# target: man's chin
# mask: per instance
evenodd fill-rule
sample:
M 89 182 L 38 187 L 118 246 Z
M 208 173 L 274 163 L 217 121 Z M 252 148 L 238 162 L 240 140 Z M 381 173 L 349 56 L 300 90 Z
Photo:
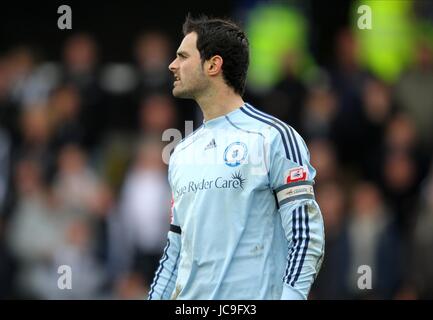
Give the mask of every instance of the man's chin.
M 181 92 L 174 87 L 172 90 L 172 92 L 173 96 L 177 98 L 181 98 L 181 94 L 182 96 Z
M 172 92 L 173 96 L 177 98 L 181 98 L 186 99 L 191 98 L 190 95 L 189 95 L 185 92 L 178 90 L 175 89 L 177 88 L 173 88 Z

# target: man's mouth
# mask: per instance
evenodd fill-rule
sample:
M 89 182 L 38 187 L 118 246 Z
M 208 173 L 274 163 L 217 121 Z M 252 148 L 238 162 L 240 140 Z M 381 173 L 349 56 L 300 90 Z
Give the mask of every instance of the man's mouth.
M 180 78 L 179 77 L 175 75 L 174 77 L 174 81 L 173 85 L 175 85 L 180 82 Z

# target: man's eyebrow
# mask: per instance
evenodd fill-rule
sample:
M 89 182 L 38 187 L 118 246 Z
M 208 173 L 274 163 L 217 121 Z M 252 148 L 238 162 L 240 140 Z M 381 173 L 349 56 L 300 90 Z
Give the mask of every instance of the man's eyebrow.
M 176 52 L 177 56 L 188 56 L 187 52 L 183 51 L 178 51 Z

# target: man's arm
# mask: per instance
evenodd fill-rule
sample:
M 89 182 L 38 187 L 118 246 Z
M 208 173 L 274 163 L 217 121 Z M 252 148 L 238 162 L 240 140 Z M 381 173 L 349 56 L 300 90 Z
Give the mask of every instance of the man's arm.
M 287 262 L 283 282 L 283 291 L 281 299 L 307 299 L 311 286 L 315 279 L 320 268 L 324 250 L 324 245 L 323 224 L 319 208 L 317 204 L 313 199 L 309 201 L 295 201 L 292 205 L 287 204 L 282 206 L 279 210 L 286 237 L 289 241 L 289 248 Z
M 176 232 L 174 225 L 171 225 L 171 230 L 168 232 L 167 243 L 160 261 L 159 267 L 156 271 L 149 293 L 148 300 L 166 300 L 170 299 L 174 288 L 177 277 L 177 271 L 181 248 L 181 243 L 180 234 Z
M 176 283 L 178 266 L 180 257 L 181 247 L 181 229 L 177 220 L 176 217 L 173 198 L 172 196 L 170 227 L 167 238 L 167 243 L 160 261 L 158 269 L 156 271 L 149 293 L 148 300 L 167 300 L 172 297 L 172 293 Z
M 313 186 L 314 182 L 315 170 L 309 163 L 309 153 L 303 139 L 291 128 L 287 127 L 289 135 L 280 135 L 273 140 L 270 151 L 270 174 L 271 186 L 276 195 L 283 228 L 289 244 L 285 272 L 283 278 L 283 289 L 281 299 L 307 299 L 311 286 L 319 272 L 324 252 L 324 232 L 323 219 L 318 205 L 314 198 Z M 283 147 L 285 142 L 287 147 Z

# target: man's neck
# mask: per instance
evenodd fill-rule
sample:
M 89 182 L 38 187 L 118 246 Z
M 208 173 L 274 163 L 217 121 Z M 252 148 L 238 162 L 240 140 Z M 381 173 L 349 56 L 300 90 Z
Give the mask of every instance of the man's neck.
M 227 87 L 224 87 L 219 89 L 214 88 L 212 93 L 205 95 L 197 99 L 196 101 L 199 105 L 203 113 L 204 120 L 207 121 L 211 120 L 229 113 L 241 107 L 244 103 L 242 97 L 231 89 Z

